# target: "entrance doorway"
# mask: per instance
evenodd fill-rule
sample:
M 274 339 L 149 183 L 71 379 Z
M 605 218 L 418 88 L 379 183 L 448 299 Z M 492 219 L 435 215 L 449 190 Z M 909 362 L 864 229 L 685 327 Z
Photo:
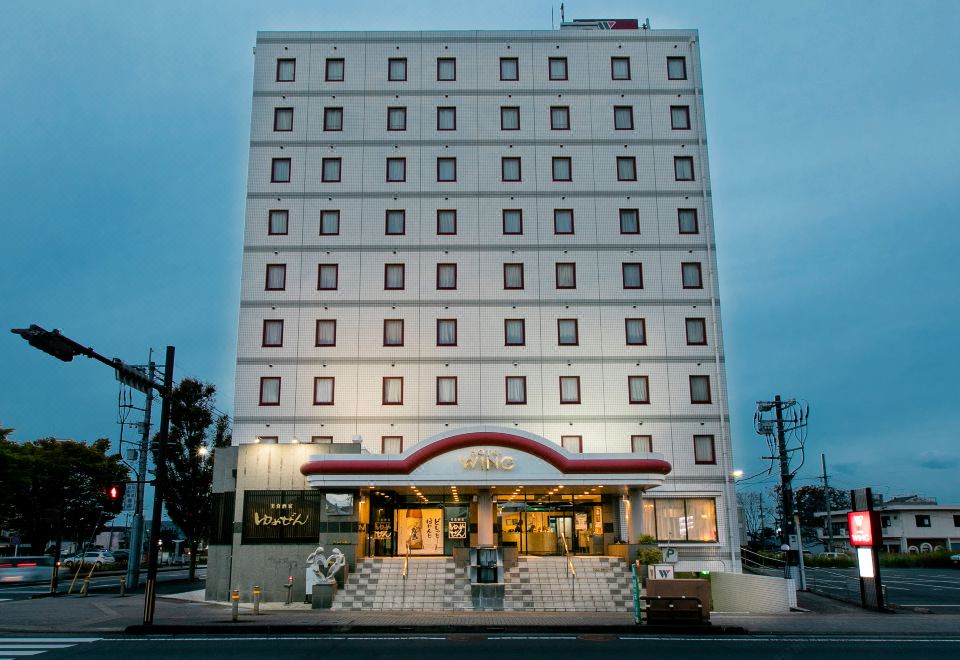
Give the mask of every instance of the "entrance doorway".
M 500 535 L 501 543 L 506 547 L 517 547 L 519 554 L 546 555 L 559 555 L 568 552 L 576 554 L 602 554 L 604 546 L 602 512 L 599 495 L 595 501 L 569 497 L 556 497 L 545 500 L 529 499 L 509 500 L 499 505 Z

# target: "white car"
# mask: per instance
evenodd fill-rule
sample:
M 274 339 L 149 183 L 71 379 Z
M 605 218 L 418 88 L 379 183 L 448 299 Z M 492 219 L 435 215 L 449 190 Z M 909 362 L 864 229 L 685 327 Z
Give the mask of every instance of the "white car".
M 98 568 L 116 563 L 116 561 L 112 554 L 104 550 L 86 551 L 82 556 L 78 554 L 67 558 L 63 561 L 63 565 L 70 569 L 76 568 L 79 565 L 93 565 Z
M 954 554 L 950 556 L 950 561 L 955 565 L 956 565 L 960 566 L 960 553 L 956 554 Z

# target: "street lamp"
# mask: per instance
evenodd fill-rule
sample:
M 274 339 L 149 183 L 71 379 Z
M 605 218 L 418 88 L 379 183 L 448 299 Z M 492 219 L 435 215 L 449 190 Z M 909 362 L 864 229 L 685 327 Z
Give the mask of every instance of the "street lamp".
M 151 526 L 151 538 L 160 538 L 163 487 L 166 479 L 165 455 L 169 428 L 170 404 L 170 394 L 173 388 L 173 376 L 175 347 L 167 345 L 163 383 L 158 385 L 151 375 L 116 358 L 110 359 L 61 334 L 57 329 L 50 331 L 32 323 L 29 328 L 11 329 L 12 333 L 19 335 L 34 347 L 65 362 L 71 362 L 75 356 L 84 356 L 98 361 L 114 369 L 118 381 L 142 392 L 156 390 L 162 398 L 160 426 L 155 453 L 156 473 L 154 483 L 155 488 Z M 145 590 L 144 625 L 152 625 L 155 609 L 158 554 L 158 546 L 151 543 L 148 564 L 148 574 Z M 60 546 L 58 542 L 55 552 L 55 565 L 60 561 Z M 53 580 L 51 590 L 55 589 L 57 582 Z M 140 560 L 138 548 L 136 560 Z

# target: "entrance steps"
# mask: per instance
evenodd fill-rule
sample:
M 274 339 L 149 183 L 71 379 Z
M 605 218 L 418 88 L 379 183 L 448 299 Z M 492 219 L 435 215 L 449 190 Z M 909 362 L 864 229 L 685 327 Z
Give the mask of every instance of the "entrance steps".
M 584 611 L 617 612 L 632 611 L 633 604 L 632 577 L 627 565 L 620 557 L 572 557 L 576 578 L 568 575 L 567 558 L 560 556 L 537 557 L 533 556 L 520 556 L 517 564 L 508 571 L 505 578 L 504 610 L 521 611 Z
M 363 559 L 350 575 L 344 588 L 337 593 L 332 606 L 332 610 L 365 610 L 452 611 L 473 610 L 467 568 L 457 568 L 452 557 L 413 557 L 409 558 L 407 578 L 403 578 L 403 558 L 378 557 Z

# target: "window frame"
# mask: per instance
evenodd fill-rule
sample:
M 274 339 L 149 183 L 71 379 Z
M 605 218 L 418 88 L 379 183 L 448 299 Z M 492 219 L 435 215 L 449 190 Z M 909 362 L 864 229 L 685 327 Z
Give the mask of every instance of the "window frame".
M 920 528 L 932 528 L 932 519 L 930 514 L 915 514 L 915 527 Z
M 581 381 L 580 376 L 558 376 L 559 390 L 559 401 L 560 405 L 580 405 L 582 402 Z M 576 393 L 577 395 L 575 400 L 564 400 L 563 395 L 563 384 L 564 380 L 572 380 L 576 381 Z
M 321 157 L 321 183 L 338 183 L 342 181 L 342 157 Z M 326 170 L 326 163 L 329 161 L 337 164 L 337 178 L 333 179 L 326 178 L 327 171 Z
M 566 451 L 572 453 L 583 453 L 583 440 L 582 435 L 575 435 L 565 434 L 560 436 L 560 447 Z M 576 440 L 576 449 L 571 449 L 565 446 L 565 440 Z
M 325 58 L 325 67 L 324 78 L 325 82 L 345 82 L 345 58 Z M 340 63 L 340 77 L 337 78 L 331 77 L 331 65 L 335 64 Z
M 275 82 L 281 83 L 286 82 L 296 82 L 296 58 L 277 58 L 276 63 Z M 292 64 L 291 78 L 281 78 L 281 69 L 284 64 Z
M 555 288 L 559 290 L 561 289 L 572 290 L 577 288 L 577 283 L 576 262 L 555 262 Z M 560 273 L 561 267 L 572 267 L 573 281 L 572 285 L 568 285 L 560 286 Z
M 705 405 L 712 404 L 712 390 L 709 375 L 703 374 L 690 374 L 689 377 L 690 403 L 694 405 Z M 703 379 L 706 384 L 706 399 L 698 400 L 694 400 L 694 379 Z
M 615 81 L 632 80 L 632 67 L 631 58 L 628 56 L 611 56 L 611 80 Z M 616 64 L 619 62 L 626 62 L 626 77 L 617 77 L 616 72 Z
M 701 290 L 704 288 L 703 271 L 701 262 L 681 262 L 681 284 L 683 289 L 688 290 Z M 684 276 L 684 271 L 686 266 L 695 266 L 697 271 L 698 284 L 689 286 L 686 283 Z
M 339 209 L 321 209 L 318 219 L 319 220 L 318 233 L 319 236 L 336 236 L 340 234 L 340 224 L 341 214 Z M 329 214 L 333 214 L 336 219 L 336 231 L 332 232 L 324 231 L 324 218 Z
M 404 377 L 400 376 L 382 376 L 382 405 L 387 405 L 392 406 L 403 405 L 404 399 Z M 399 402 L 387 402 L 386 399 L 387 380 L 400 380 L 400 397 Z
M 316 319 L 315 324 L 315 340 L 314 347 L 320 348 L 333 347 L 337 345 L 337 319 Z M 320 343 L 320 330 L 321 324 L 326 324 L 328 323 L 332 324 L 333 334 L 331 343 Z
M 328 107 L 324 107 L 323 120 L 323 132 L 343 132 L 343 106 L 330 106 Z M 339 115 L 339 128 L 331 128 L 331 117 L 335 115 Z
M 512 208 L 510 209 L 502 209 L 502 235 L 523 235 L 523 209 L 517 208 Z M 519 220 L 519 231 L 515 232 L 508 232 L 507 229 L 506 220 L 508 211 L 510 213 L 516 212 Z
M 387 75 L 387 82 L 406 82 L 408 79 L 408 62 L 406 57 L 389 57 L 387 63 L 388 68 Z M 402 68 L 403 78 L 393 78 L 393 67 L 394 63 L 402 64 Z
M 440 291 L 443 290 L 457 290 L 458 286 L 458 270 L 456 262 L 444 262 L 436 264 L 436 290 Z M 446 267 L 452 267 L 454 276 L 453 281 L 453 286 L 440 286 L 441 282 L 441 278 L 440 275 L 441 269 Z
M 259 406 L 281 406 L 281 401 L 282 379 L 278 376 L 261 376 L 259 383 Z M 264 402 L 264 387 L 267 381 L 276 381 L 277 385 L 277 396 L 275 402 Z
M 617 181 L 622 182 L 636 182 L 638 179 L 637 165 L 635 156 L 616 156 L 616 167 Z M 631 176 L 627 177 L 622 177 L 621 166 L 621 162 L 629 163 L 631 170 Z
M 578 318 L 565 318 L 557 318 L 557 346 L 579 346 L 579 329 Z M 572 322 L 574 331 L 574 340 L 571 342 L 563 342 L 561 332 L 561 322 Z
M 551 160 L 551 170 L 552 180 L 555 182 L 572 182 L 572 158 L 568 156 L 553 156 Z M 557 169 L 556 171 L 557 164 L 566 160 L 567 170 L 567 178 L 557 178 Z
M 438 132 L 455 131 L 457 130 L 457 106 L 437 106 L 436 129 Z M 453 124 L 452 128 L 442 128 L 440 118 L 442 111 L 452 111 L 453 120 Z
M 621 275 L 622 273 L 622 288 L 625 290 L 640 290 L 644 289 L 643 262 L 622 262 Z M 639 286 L 628 286 L 626 275 L 628 267 L 633 267 L 637 267 L 639 274 Z
M 678 233 L 681 235 L 695 235 L 699 234 L 699 225 L 698 208 L 677 208 L 678 216 Z M 692 212 L 694 224 L 694 231 L 684 231 L 682 221 L 682 212 Z
M 457 157 L 436 157 L 436 167 L 437 183 L 453 183 L 457 182 Z M 452 161 L 453 167 L 453 178 L 449 179 L 441 179 L 440 176 L 441 161 Z
M 669 56 L 666 58 L 667 74 L 667 80 L 688 80 L 688 75 L 685 56 Z M 680 77 L 673 76 L 671 70 L 671 62 L 680 62 L 682 69 L 682 76 Z
M 273 132 L 292 132 L 294 125 L 294 108 L 291 106 L 274 107 L 274 113 Z M 286 112 L 289 111 L 290 121 L 290 128 L 279 128 L 279 118 L 282 112 Z
M 406 157 L 386 157 L 386 164 L 385 183 L 406 182 Z M 394 179 L 390 178 L 390 168 L 391 162 L 397 162 L 398 160 L 402 166 L 402 178 L 398 179 Z
M 505 376 L 505 405 L 526 405 L 528 400 L 527 381 L 527 376 Z M 511 379 L 516 379 L 522 381 L 523 385 L 523 397 L 522 401 L 509 401 L 509 383 Z
M 318 291 L 333 291 L 338 290 L 339 284 L 339 263 L 318 263 L 317 288 Z M 334 272 L 334 287 L 321 287 L 322 279 L 322 273 L 324 268 L 329 268 L 332 267 Z
M 651 401 L 649 382 L 649 375 L 628 375 L 628 400 L 631 405 L 649 405 Z M 645 382 L 646 400 L 634 400 L 631 386 L 630 386 L 633 379 L 643 379 Z
M 631 434 L 630 438 L 631 448 L 631 453 L 653 453 L 653 437 L 649 434 Z M 643 452 L 636 449 L 638 439 L 646 443 L 646 448 Z
M 526 346 L 525 318 L 504 318 L 504 346 Z M 514 342 L 512 343 L 508 341 L 509 337 L 508 326 L 510 322 L 519 322 L 521 330 L 521 337 L 522 341 L 518 343 Z
M 268 209 L 268 236 L 276 236 L 289 235 L 289 209 Z M 284 231 L 281 232 L 277 231 L 273 231 L 273 218 L 274 214 L 281 214 L 284 218 Z
M 271 172 L 270 183 L 291 183 L 292 177 L 292 158 L 288 157 L 271 158 Z M 287 178 L 285 179 L 276 178 L 278 174 L 277 167 L 283 163 L 286 163 L 287 169 Z
M 693 434 L 693 443 L 694 463 L 697 465 L 716 465 L 717 461 L 716 442 L 714 434 Z M 697 447 L 697 438 L 709 438 L 710 455 L 705 461 L 702 456 L 698 456 Z
M 555 105 L 549 107 L 550 124 L 550 128 L 555 131 L 560 130 L 567 131 L 571 130 L 570 113 L 570 106 Z M 559 127 L 555 124 L 554 117 L 554 112 L 559 110 L 565 118 L 566 122 L 566 126 Z
M 385 209 L 385 214 L 384 235 L 386 236 L 401 235 L 406 235 L 406 214 L 405 209 Z M 401 219 L 401 231 L 398 232 L 394 231 L 390 231 L 390 222 L 391 214 L 398 214 Z
M 553 219 L 554 235 L 575 235 L 575 225 L 574 208 L 560 208 L 558 209 L 554 209 L 553 214 Z M 570 223 L 570 231 L 559 231 L 558 226 L 558 215 L 563 213 L 569 213 Z
M 381 455 L 398 455 L 403 453 L 404 440 L 403 436 L 395 435 L 385 435 L 381 437 Z M 398 438 L 400 451 L 395 454 L 387 454 L 385 450 L 386 440 L 393 440 Z
M 564 81 L 568 80 L 569 73 L 568 66 L 568 57 L 548 57 L 548 80 L 553 81 Z M 554 77 L 553 65 L 555 62 L 562 64 L 563 71 L 562 72 L 562 77 Z
M 618 208 L 618 217 L 620 233 L 622 235 L 638 235 L 641 233 L 639 208 Z M 636 227 L 636 231 L 624 231 L 624 215 L 626 213 L 632 213 L 635 219 Z
M 500 120 L 501 131 L 519 131 L 521 127 L 520 120 L 520 106 L 500 106 Z M 515 128 L 507 128 L 504 124 L 504 119 L 505 111 L 515 111 L 517 120 Z
M 670 116 L 671 130 L 691 130 L 690 107 L 687 105 L 670 105 Z M 686 122 L 686 126 L 678 126 L 675 121 L 674 111 L 681 110 L 683 111 Z
M 525 286 L 524 262 L 505 262 L 503 265 L 503 286 L 504 290 L 524 290 Z M 519 267 L 520 277 L 520 285 L 516 287 L 507 287 L 507 270 L 508 266 L 515 266 Z
M 522 161 L 521 157 L 515 156 L 501 156 L 501 181 L 504 182 L 511 183 L 522 182 Z M 508 161 L 516 161 L 517 165 L 517 178 L 506 179 L 506 165 Z
M 692 156 L 674 156 L 674 167 L 675 181 L 680 182 L 696 181 L 694 166 L 694 160 Z M 687 163 L 688 161 L 690 168 L 690 178 L 680 178 L 680 173 L 677 167 L 682 163 Z
M 405 262 L 392 262 L 384 264 L 384 291 L 398 291 L 405 290 Z M 388 286 L 389 282 L 389 274 L 392 268 L 396 268 L 399 267 L 401 278 L 400 277 L 401 283 L 399 287 L 392 287 Z
M 407 130 L 407 106 L 387 106 L 386 129 L 389 132 L 402 132 Z M 391 127 L 391 113 L 397 113 L 401 115 L 403 120 L 402 127 L 397 128 Z
M 614 121 L 614 130 L 634 130 L 634 107 L 631 105 L 613 105 Z M 629 110 L 629 126 L 623 127 L 617 125 L 617 114 L 618 110 Z
M 330 406 L 335 405 L 335 377 L 325 376 L 314 376 L 313 391 L 313 406 Z M 319 401 L 317 398 L 317 386 L 320 381 L 330 381 L 330 401 Z
M 286 287 L 287 263 L 267 263 L 265 269 L 265 286 L 264 291 L 285 291 Z M 280 287 L 270 287 L 270 274 L 271 268 L 281 268 L 283 273 L 283 285 Z
M 518 82 L 519 80 L 519 57 L 499 57 L 499 81 Z M 504 64 L 509 61 L 515 64 L 515 77 L 511 78 L 504 78 Z
M 436 57 L 436 81 L 441 82 L 447 82 L 456 81 L 457 77 L 457 64 L 456 57 Z M 450 62 L 453 66 L 453 76 L 448 78 L 441 77 L 441 62 Z
M 266 348 L 283 347 L 284 331 L 284 319 L 263 319 L 262 332 L 262 342 L 261 347 Z M 280 328 L 280 338 L 279 343 L 268 343 L 267 341 L 268 331 L 267 333 L 268 324 L 272 324 L 274 323 L 278 323 Z
M 625 346 L 644 346 L 648 345 L 646 324 L 645 321 L 645 317 L 627 317 L 624 319 L 625 337 Z M 631 321 L 639 321 L 642 333 L 642 342 L 631 342 L 630 339 L 629 327 Z
M 383 325 L 382 346 L 386 348 L 405 347 L 405 326 L 404 319 L 392 318 L 383 318 Z M 387 331 L 389 323 L 400 323 L 400 339 L 399 343 L 388 343 L 388 335 Z
M 436 321 L 436 347 L 456 347 L 458 344 L 458 324 L 457 319 L 443 318 L 438 318 Z M 441 323 L 446 323 L 448 322 L 453 324 L 453 343 L 440 343 L 440 329 Z
M 445 375 L 436 377 L 436 405 L 458 405 L 458 376 L 449 376 Z M 440 401 L 440 382 L 445 379 L 453 381 L 454 388 L 453 389 L 454 397 L 452 401 Z
M 318 435 L 312 435 L 310 442 L 312 444 L 332 444 L 334 443 L 332 435 L 326 435 L 322 436 Z
M 686 345 L 691 346 L 704 346 L 708 345 L 706 326 L 706 321 L 705 317 L 685 317 L 685 331 Z M 693 342 L 690 338 L 690 322 L 698 322 L 702 329 L 703 342 Z
M 458 225 L 458 216 L 457 209 L 436 209 L 436 232 L 438 236 L 457 235 Z M 448 213 L 452 214 L 453 222 L 453 231 L 449 232 L 441 231 L 441 213 Z

